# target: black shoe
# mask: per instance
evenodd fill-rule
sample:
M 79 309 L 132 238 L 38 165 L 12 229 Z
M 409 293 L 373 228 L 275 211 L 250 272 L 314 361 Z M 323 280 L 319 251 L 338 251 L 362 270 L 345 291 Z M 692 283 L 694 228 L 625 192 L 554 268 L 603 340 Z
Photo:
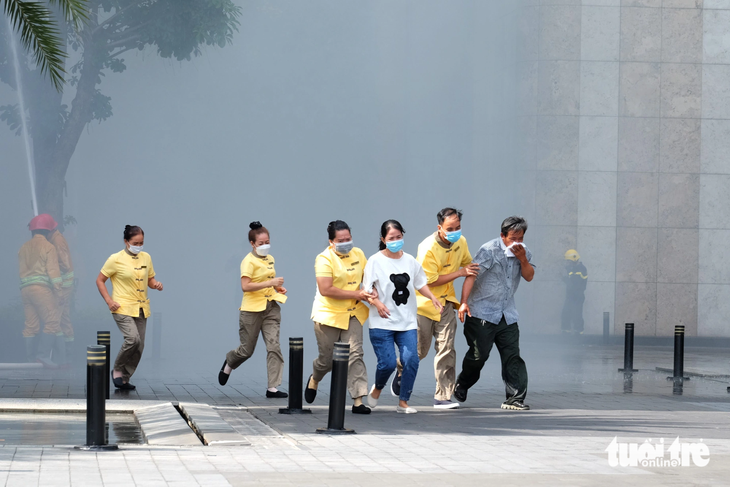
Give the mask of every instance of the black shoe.
M 530 410 L 530 407 L 519 400 L 509 399 L 501 404 L 501 409 L 512 410 Z
M 305 388 L 304 395 L 305 401 L 310 404 L 315 400 L 317 394 L 317 390 L 309 387 L 310 381 L 312 380 L 313 376 L 314 375 L 310 375 Z
M 396 397 L 400 396 L 401 385 L 402 375 L 400 375 L 396 373 L 396 375 L 391 383 L 391 394 Z
M 360 404 L 359 406 L 352 405 L 352 413 L 355 414 L 369 414 L 371 413 L 371 409 L 364 404 Z
M 230 374 L 226 374 L 224 371 L 227 364 L 228 363 L 224 360 L 223 366 L 222 366 L 218 375 L 218 381 L 220 385 L 225 385 L 227 382 L 230 376 Z
M 267 390 L 266 393 L 266 397 L 269 398 L 287 398 L 288 394 L 284 392 L 280 391 L 272 392 Z
M 466 401 L 467 397 L 467 393 L 468 389 L 462 388 L 457 384 L 454 391 L 453 395 L 457 400 L 458 402 L 462 403 Z
M 122 390 L 135 390 L 136 388 L 136 386 L 135 386 L 130 383 L 123 383 L 119 389 Z
M 124 385 L 123 380 L 121 377 L 115 378 L 112 374 L 112 379 L 113 383 L 116 388 L 123 388 Z

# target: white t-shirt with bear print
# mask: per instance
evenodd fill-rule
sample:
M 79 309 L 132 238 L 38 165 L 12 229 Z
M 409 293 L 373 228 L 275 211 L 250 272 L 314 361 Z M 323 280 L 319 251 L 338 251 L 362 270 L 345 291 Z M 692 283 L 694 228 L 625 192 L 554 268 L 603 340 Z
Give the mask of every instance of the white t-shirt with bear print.
M 404 252 L 399 259 L 392 259 L 386 256 L 382 252 L 378 252 L 369 258 L 364 270 L 363 289 L 369 290 L 374 287 L 378 291 L 379 300 L 390 310 L 390 316 L 386 318 L 381 318 L 375 305 L 369 305 L 369 328 L 384 329 L 394 331 L 404 331 L 417 329 L 417 306 L 415 290 L 427 286 L 427 279 L 421 264 L 412 256 Z

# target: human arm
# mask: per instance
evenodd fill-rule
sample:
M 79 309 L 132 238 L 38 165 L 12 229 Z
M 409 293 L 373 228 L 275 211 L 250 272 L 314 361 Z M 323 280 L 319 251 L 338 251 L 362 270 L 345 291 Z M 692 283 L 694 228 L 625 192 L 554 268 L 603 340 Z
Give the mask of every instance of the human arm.
M 284 281 L 283 277 L 276 277 L 262 282 L 256 283 L 252 282 L 251 278 L 247 276 L 241 276 L 241 285 L 243 292 L 251 292 L 258 291 L 270 287 L 278 288 L 282 288 Z
M 428 285 L 426 285 L 417 290 L 422 294 L 422 295 L 431 300 L 434 306 L 439 312 L 439 313 L 443 312 L 444 307 L 440 302 L 433 294 L 430 289 Z
M 162 283 L 156 280 L 155 277 L 150 277 L 148 280 L 148 287 L 156 290 L 161 291 L 163 290 L 163 286 Z
M 429 283 L 429 285 L 434 287 L 443 285 L 453 281 L 460 277 L 476 276 L 479 269 L 479 264 L 471 263 L 459 269 L 460 270 L 447 274 L 437 276 L 439 277 L 433 282 Z
M 458 313 L 459 320 L 463 322 L 465 319 L 465 315 L 471 316 L 471 315 L 468 303 L 468 299 L 470 295 L 473 288 L 476 277 L 474 276 L 470 276 L 465 279 L 462 287 L 461 304 Z
M 526 248 L 522 245 L 516 245 L 510 249 L 511 251 L 520 262 L 521 266 L 521 274 L 524 279 L 529 282 L 533 279 L 534 275 L 534 268 L 528 260 Z
M 322 296 L 337 299 L 354 299 L 362 301 L 366 301 L 370 298 L 374 298 L 374 295 L 364 289 L 352 290 L 344 290 L 333 285 L 333 277 L 316 277 L 316 280 L 319 291 Z
M 111 312 L 118 310 L 120 306 L 117 302 L 113 301 L 109 294 L 105 284 L 108 278 L 107 276 L 100 272 L 96 280 L 96 285 L 98 290 Z

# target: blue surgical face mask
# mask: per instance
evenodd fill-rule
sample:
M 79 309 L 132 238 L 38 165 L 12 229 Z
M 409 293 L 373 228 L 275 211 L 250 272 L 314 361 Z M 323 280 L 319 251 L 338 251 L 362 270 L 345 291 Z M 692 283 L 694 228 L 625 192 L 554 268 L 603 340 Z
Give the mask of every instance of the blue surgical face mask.
M 395 253 L 399 252 L 402 249 L 404 244 L 404 239 L 399 240 L 386 242 L 386 247 L 390 252 Z
M 139 254 L 143 249 L 143 246 L 136 246 L 130 245 L 129 249 L 129 252 L 135 255 Z
M 456 242 L 461 238 L 462 234 L 461 230 L 455 230 L 457 231 L 449 232 L 444 232 L 446 240 L 451 243 L 455 243 Z

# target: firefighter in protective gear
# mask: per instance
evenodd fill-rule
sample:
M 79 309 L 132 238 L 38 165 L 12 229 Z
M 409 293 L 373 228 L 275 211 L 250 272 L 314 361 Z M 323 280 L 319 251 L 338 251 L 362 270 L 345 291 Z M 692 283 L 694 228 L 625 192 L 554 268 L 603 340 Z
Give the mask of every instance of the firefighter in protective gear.
M 74 272 L 73 265 L 67 241 L 61 232 L 57 229 L 57 224 L 54 219 L 53 224 L 54 228 L 50 232 L 48 236 L 48 240 L 56 249 L 62 281 L 61 288 L 59 293 L 60 321 L 60 328 L 64 336 L 65 348 L 65 361 L 58 365 L 68 365 L 72 355 L 71 350 L 74 339 L 74 333 L 70 317 L 70 309 L 71 299 L 74 289 Z
M 585 291 L 588 277 L 586 268 L 580 260 L 580 255 L 576 250 L 572 249 L 565 252 L 564 256 L 566 263 L 566 269 L 564 277 L 566 284 L 566 297 L 562 313 L 562 329 L 563 333 L 571 333 L 582 334 L 584 329 L 583 310 L 583 306 L 585 299 Z
M 57 341 L 63 344 L 63 334 L 60 328 L 60 310 L 58 301 L 62 285 L 62 281 L 56 249 L 47 239 L 48 234 L 55 226 L 55 221 L 48 214 L 42 214 L 33 218 L 28 226 L 34 236 L 22 246 L 18 254 L 21 295 L 25 312 L 25 326 L 23 333 L 26 344 L 26 352 L 30 361 L 34 358 L 48 368 L 58 368 L 51 358 L 51 354 Z M 35 354 L 35 337 L 40 334 Z

